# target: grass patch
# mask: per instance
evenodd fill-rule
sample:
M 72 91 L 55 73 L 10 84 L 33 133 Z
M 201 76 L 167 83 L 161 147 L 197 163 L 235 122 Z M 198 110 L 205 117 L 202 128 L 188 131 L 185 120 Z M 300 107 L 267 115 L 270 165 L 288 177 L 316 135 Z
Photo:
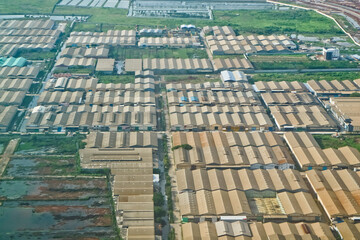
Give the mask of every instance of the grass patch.
M 55 5 L 58 1 L 59 0 L 15 0 L 17 1 L 11 0 L 1 0 L 0 3 L 0 13 L 3 14 L 25 14 L 29 13 L 33 14 L 42 13 L 51 13 Z
M 134 79 L 135 80 L 133 75 L 97 75 L 97 79 L 98 78 L 100 83 L 106 83 L 104 84 L 111 83 L 130 83 L 134 83 Z
M 313 135 L 315 139 L 319 144 L 322 149 L 329 148 L 333 148 L 337 149 L 341 147 L 348 146 L 355 148 L 360 151 L 360 135 L 342 135 L 338 138 L 332 137 L 329 135 Z
M 0 154 L 4 154 L 3 153 L 8 144 L 11 139 L 13 139 L 12 137 L 8 136 L 0 136 Z
M 29 105 L 33 99 L 33 96 L 25 96 L 23 101 L 21 105 L 19 106 L 22 108 L 28 108 Z
M 122 60 L 130 58 L 184 58 L 182 59 L 189 58 L 208 58 L 206 51 L 207 50 L 195 48 L 186 48 L 174 49 L 164 48 L 160 49 L 156 48 L 124 48 L 119 47 L 113 48 L 110 52 L 110 57 L 118 60 Z
M 215 74 L 211 75 L 197 74 L 199 75 L 165 75 L 164 78 L 166 82 L 177 82 L 194 83 L 213 82 L 217 82 L 221 81 L 220 76 Z
M 248 58 L 253 64 L 256 69 L 261 70 L 284 69 L 320 69 L 343 68 L 355 68 L 359 67 L 359 63 L 355 62 L 345 61 L 323 61 L 313 60 L 309 59 L 306 55 L 255 55 Z
M 213 26 L 231 26 L 240 33 L 252 33 L 261 34 L 284 33 L 323 34 L 344 35 L 342 31 L 337 27 L 333 21 L 313 11 L 298 10 L 280 11 L 239 10 L 233 11 L 214 11 L 214 20 L 190 19 L 143 18 L 127 17 L 127 10 L 120 9 L 100 8 L 79 8 L 60 6 L 56 6 L 54 14 L 74 14 L 74 12 L 79 15 L 92 15 L 87 23 L 79 23 L 75 28 L 76 31 L 104 31 L 110 29 L 133 29 L 137 26 L 142 27 L 163 28 L 161 27 L 173 28 L 183 24 L 193 24 L 199 27 L 210 25 Z
M 16 57 L 22 57 L 28 60 L 40 60 L 51 59 L 55 58 L 56 54 L 56 52 L 52 51 L 45 51 L 40 52 L 36 51 L 19 51 L 16 55 Z
M 360 73 L 358 72 L 326 72 L 322 73 L 296 73 L 298 74 L 290 73 L 269 73 L 253 74 L 251 80 L 255 82 L 258 81 L 295 81 L 306 82 L 310 80 L 329 80 L 327 81 L 334 80 L 352 80 L 359 79 L 360 77 Z
M 93 73 L 93 69 L 87 68 L 71 68 L 67 69 L 58 69 L 54 70 L 54 73 L 65 73 L 82 74 L 91 74 Z
M 213 55 L 213 59 L 230 59 L 237 58 L 241 59 L 245 58 L 243 54 L 237 54 L 233 55 Z
M 79 146 L 81 148 L 84 143 L 81 141 L 86 137 L 83 135 L 76 135 L 69 137 L 62 135 L 33 135 L 29 136 L 22 136 L 21 141 L 17 148 L 16 152 L 21 152 L 26 153 L 34 151 L 44 154 L 74 155 L 78 150 Z

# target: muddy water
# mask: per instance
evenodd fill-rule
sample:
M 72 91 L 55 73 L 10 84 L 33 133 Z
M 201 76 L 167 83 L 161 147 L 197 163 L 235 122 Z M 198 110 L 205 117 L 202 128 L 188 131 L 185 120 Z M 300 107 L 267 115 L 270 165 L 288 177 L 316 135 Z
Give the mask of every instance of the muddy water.
M 52 214 L 48 213 L 34 213 L 32 208 L 12 208 L 4 206 L 0 208 L 0 232 L 13 232 L 20 231 L 25 229 L 30 230 L 37 230 L 50 228 L 51 226 L 55 224 L 55 220 Z
M 26 195 L 36 195 L 40 194 L 40 189 L 41 187 L 45 187 L 48 185 L 40 181 L 36 181 L 12 180 L 3 180 L 1 181 L 0 182 L 0 199 L 7 198 L 5 199 L 11 200 L 18 199 Z
M 20 176 L 33 175 L 37 173 L 37 171 L 33 168 L 36 167 L 38 165 L 36 161 L 34 159 L 28 158 L 30 159 L 22 158 L 17 158 L 15 159 L 11 159 L 11 160 L 8 165 L 6 171 L 6 175 L 9 176 Z

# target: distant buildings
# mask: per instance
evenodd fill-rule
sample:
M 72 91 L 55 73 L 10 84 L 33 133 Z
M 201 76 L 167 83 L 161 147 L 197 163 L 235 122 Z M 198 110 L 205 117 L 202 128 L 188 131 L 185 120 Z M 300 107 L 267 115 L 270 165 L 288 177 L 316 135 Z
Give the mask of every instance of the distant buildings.
M 221 72 L 221 81 L 222 79 L 223 83 L 230 82 L 246 82 L 248 81 L 247 77 L 244 72 L 238 71 L 228 71 L 226 70 Z
M 331 111 L 340 123 L 345 129 L 347 131 L 356 131 L 356 132 L 360 131 L 360 116 L 359 112 L 360 108 L 360 98 L 358 97 L 349 97 L 347 98 L 343 97 L 340 97 L 336 98 L 330 98 L 330 107 Z
M 82 47 L 113 46 L 135 46 L 136 42 L 136 32 L 133 30 L 108 30 L 110 31 L 100 33 L 96 32 L 72 32 L 70 36 L 67 40 L 65 44 L 68 47 Z
M 56 43 L 63 31 L 61 23 L 56 27 L 54 21 L 50 20 L 5 20 L 0 22 L 0 44 L 7 45 L 1 51 L 6 56 L 11 56 L 15 55 L 18 50 L 45 51 L 49 51 L 55 47 Z
M 273 35 L 269 36 L 259 35 L 260 36 L 253 35 L 245 36 L 241 35 L 237 36 L 231 27 L 226 26 L 222 27 L 214 26 L 216 27 L 204 27 L 203 31 L 206 35 L 205 40 L 206 45 L 213 55 L 229 55 L 251 53 L 259 53 L 282 52 L 290 51 L 296 49 L 296 44 L 287 37 L 283 35 L 279 36 Z
M 323 55 L 326 60 L 338 60 L 340 57 L 340 50 L 337 48 L 323 48 Z

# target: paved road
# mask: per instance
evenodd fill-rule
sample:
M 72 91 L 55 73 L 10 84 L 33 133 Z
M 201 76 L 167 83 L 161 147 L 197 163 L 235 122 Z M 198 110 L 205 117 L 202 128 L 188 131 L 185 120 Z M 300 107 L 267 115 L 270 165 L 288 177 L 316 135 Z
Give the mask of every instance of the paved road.
M 333 69 L 283 69 L 265 70 L 255 70 L 254 73 L 301 73 L 320 72 L 360 72 L 360 68 L 335 68 Z
M 13 139 L 12 141 L 11 139 L 3 154 L 0 160 L 0 176 L 2 176 L 14 152 L 20 139 Z

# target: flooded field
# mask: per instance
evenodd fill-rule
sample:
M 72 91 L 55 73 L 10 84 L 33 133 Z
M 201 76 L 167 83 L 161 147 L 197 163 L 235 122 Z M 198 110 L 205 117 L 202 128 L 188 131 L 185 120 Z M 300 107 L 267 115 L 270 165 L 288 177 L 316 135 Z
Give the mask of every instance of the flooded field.
M 37 135 L 38 142 L 32 142 L 31 138 L 22 140 L 15 153 L 11 158 L 0 181 L 0 239 L 82 239 L 86 240 L 99 239 L 118 239 L 117 231 L 115 226 L 111 201 L 111 194 L 107 178 L 103 176 L 82 175 L 78 169 L 76 159 L 76 151 L 71 147 L 64 155 L 60 154 L 62 147 L 51 145 L 45 147 L 45 143 L 50 138 L 42 139 Z M 63 137 L 51 139 L 61 142 L 67 141 L 76 146 L 77 141 Z
M 9 163 L 5 172 L 3 176 L 21 177 L 35 175 L 74 175 L 77 171 L 76 166 L 75 157 L 54 157 L 48 156 L 50 157 L 13 157 Z

